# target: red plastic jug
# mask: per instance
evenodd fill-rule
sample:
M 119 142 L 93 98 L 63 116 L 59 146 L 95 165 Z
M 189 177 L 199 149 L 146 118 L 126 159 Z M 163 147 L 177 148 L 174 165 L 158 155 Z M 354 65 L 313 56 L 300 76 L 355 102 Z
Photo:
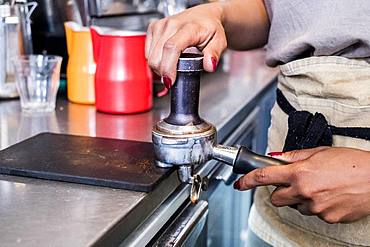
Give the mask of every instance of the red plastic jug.
M 96 63 L 95 86 L 96 107 L 98 111 L 115 114 L 123 114 L 143 112 L 151 109 L 153 100 L 152 93 L 152 75 L 145 58 L 145 32 L 140 32 L 124 31 L 108 28 L 104 28 L 93 26 L 91 29 L 94 59 Z

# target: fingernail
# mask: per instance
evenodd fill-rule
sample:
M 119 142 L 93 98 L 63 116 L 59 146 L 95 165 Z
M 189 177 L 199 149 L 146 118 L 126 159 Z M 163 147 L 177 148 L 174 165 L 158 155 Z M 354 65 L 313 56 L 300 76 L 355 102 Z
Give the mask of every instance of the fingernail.
M 275 156 L 279 156 L 283 155 L 284 152 L 269 152 L 268 155 L 274 157 Z
M 218 63 L 218 60 L 214 57 L 211 58 L 211 59 L 213 67 L 213 71 L 216 71 Z
M 240 180 L 238 180 L 233 184 L 233 188 L 237 190 L 240 190 Z
M 162 81 L 167 89 L 170 89 L 172 86 L 172 81 L 169 77 L 165 76 L 163 76 L 162 79 Z

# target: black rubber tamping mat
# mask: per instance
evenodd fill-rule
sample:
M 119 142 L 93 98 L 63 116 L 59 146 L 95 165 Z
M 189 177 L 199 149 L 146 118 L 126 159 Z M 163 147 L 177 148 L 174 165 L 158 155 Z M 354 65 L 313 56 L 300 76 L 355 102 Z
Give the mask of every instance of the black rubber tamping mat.
M 10 175 L 22 176 L 45 179 L 77 183 L 146 192 L 150 192 L 165 178 L 174 170 L 172 169 L 164 169 L 156 167 L 154 163 L 154 150 L 152 144 L 143 142 L 89 137 L 76 136 L 60 134 L 43 133 L 0 151 L 0 173 Z

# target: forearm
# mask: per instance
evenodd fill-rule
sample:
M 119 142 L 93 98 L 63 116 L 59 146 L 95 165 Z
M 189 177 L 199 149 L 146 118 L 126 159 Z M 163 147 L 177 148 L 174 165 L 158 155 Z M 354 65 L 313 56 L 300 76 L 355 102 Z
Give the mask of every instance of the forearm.
M 263 0 L 228 0 L 230 1 L 216 3 L 222 8 L 222 21 L 226 34 L 229 48 L 239 50 L 246 50 L 264 46 L 267 42 L 270 25 L 266 9 Z

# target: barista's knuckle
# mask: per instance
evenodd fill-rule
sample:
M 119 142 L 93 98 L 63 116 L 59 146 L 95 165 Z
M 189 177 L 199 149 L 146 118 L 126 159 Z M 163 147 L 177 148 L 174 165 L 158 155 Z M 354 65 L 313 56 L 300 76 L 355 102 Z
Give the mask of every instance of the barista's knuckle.
M 312 191 L 305 183 L 299 182 L 297 183 L 296 184 L 296 188 L 297 194 L 304 198 L 311 198 L 312 194 Z
M 338 214 L 334 213 L 326 213 L 328 214 L 323 214 L 320 218 L 324 220 L 326 222 L 330 224 L 340 223 L 338 222 L 340 222 L 340 218 Z
M 194 30 L 199 30 L 199 25 L 197 23 L 189 22 L 185 22 L 181 27 L 181 29 L 188 30 L 186 31 L 190 32 Z
M 165 19 L 164 20 L 164 27 L 166 30 L 177 29 L 179 25 L 179 21 L 175 18 L 174 17 L 170 17 Z
M 268 173 L 266 168 L 261 168 L 256 170 L 255 171 L 254 175 L 254 179 L 257 183 L 261 183 L 262 184 L 268 181 L 269 177 Z
M 224 36 L 221 40 L 220 44 L 221 50 L 222 51 L 226 49 L 227 47 L 227 41 L 225 37 Z
M 152 22 L 150 26 L 152 31 L 156 33 L 163 29 L 164 25 L 163 21 L 156 21 Z
M 309 208 L 312 213 L 316 215 L 317 215 L 323 212 L 324 208 L 322 204 L 316 203 L 311 203 L 313 204 L 309 206 L 311 207 Z
M 325 211 L 326 210 L 326 206 L 319 197 L 318 195 L 314 194 L 310 199 L 308 203 L 308 207 L 311 212 L 316 215 L 318 215 Z
M 299 160 L 302 151 L 300 150 L 295 150 L 288 152 L 284 154 L 288 159 L 289 160 Z
M 198 39 L 200 37 L 204 36 L 204 29 L 199 25 L 191 23 L 186 23 L 182 28 L 184 31 L 185 29 L 188 37 L 192 37 L 192 39 Z
M 159 71 L 160 62 L 159 61 L 155 59 L 150 59 L 149 57 L 148 63 L 150 67 L 157 71 Z
M 176 42 L 175 41 L 170 39 L 171 40 L 166 41 L 164 45 L 164 50 L 170 52 L 179 52 L 180 50 Z
M 212 27 L 211 28 L 210 30 L 214 31 L 212 32 L 217 32 L 217 30 L 222 29 L 223 29 L 223 25 L 220 23 L 212 20 L 212 21 L 209 22 L 208 26 Z
M 307 169 L 303 166 L 299 164 L 299 165 L 293 168 L 292 172 L 294 181 L 297 183 L 303 183 L 308 174 L 308 173 Z
M 270 200 L 272 204 L 273 205 L 277 207 L 279 207 L 283 206 L 283 204 L 279 196 L 277 196 L 274 192 L 272 195 L 271 193 Z
M 155 24 L 156 24 L 156 21 L 152 21 L 154 22 L 150 22 L 148 26 L 148 30 L 147 28 L 148 32 L 153 32 Z

